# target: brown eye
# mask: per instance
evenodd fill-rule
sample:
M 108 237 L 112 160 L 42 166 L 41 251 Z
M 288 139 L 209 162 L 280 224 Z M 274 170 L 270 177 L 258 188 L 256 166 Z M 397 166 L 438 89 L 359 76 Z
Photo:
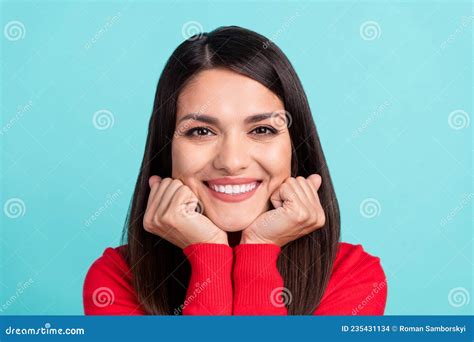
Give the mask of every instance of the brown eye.
M 195 127 L 197 128 L 193 128 L 187 131 L 185 135 L 188 136 L 194 137 L 199 136 L 205 136 L 209 135 L 207 133 L 211 132 L 212 133 L 208 128 L 204 127 Z M 196 133 L 198 134 L 195 134 Z
M 271 127 L 264 126 L 260 126 L 256 128 L 251 132 L 257 132 L 257 135 L 272 135 L 277 133 L 277 130 Z

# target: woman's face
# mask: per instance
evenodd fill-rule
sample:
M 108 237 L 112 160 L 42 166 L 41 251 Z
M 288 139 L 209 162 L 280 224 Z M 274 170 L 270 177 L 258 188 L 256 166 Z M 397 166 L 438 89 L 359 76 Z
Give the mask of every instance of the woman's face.
M 183 89 L 178 97 L 176 127 L 172 143 L 172 178 L 179 179 L 197 195 L 203 208 L 203 214 L 224 231 L 231 232 L 243 230 L 262 213 L 271 209 L 270 195 L 291 175 L 291 143 L 283 104 L 277 96 L 262 84 L 250 78 L 226 69 L 218 68 L 199 72 Z M 249 119 L 258 114 L 270 114 L 258 121 Z

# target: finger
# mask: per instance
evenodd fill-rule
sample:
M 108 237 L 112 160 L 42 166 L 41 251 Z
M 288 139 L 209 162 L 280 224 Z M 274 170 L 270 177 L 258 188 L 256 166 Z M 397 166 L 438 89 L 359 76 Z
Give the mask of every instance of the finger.
M 318 174 L 312 174 L 307 178 L 309 181 L 310 187 L 315 195 L 316 200 L 315 204 L 316 202 L 315 210 L 318 216 L 318 221 L 323 223 L 324 224 L 326 219 L 325 216 L 325 212 L 323 207 L 322 206 L 318 192 L 322 184 L 322 177 Z
M 314 199 L 313 205 L 311 210 L 316 213 L 316 219 L 317 223 L 316 227 L 318 228 L 324 225 L 326 220 L 325 211 L 322 205 L 319 193 L 318 192 L 322 184 L 322 177 L 318 174 L 312 174 L 307 178 L 309 187 L 314 195 Z
M 322 184 L 322 179 L 320 175 L 318 174 L 312 174 L 307 178 L 312 186 L 313 192 L 314 190 L 317 195 L 317 192 L 320 188 Z
M 302 189 L 303 190 L 305 195 L 306 195 L 307 200 L 305 204 L 308 206 L 312 206 L 310 205 L 313 204 L 315 200 L 315 196 L 313 190 L 312 190 L 308 180 L 301 176 L 297 176 L 296 179 L 299 185 Z
M 298 186 L 295 187 L 294 183 L 295 179 L 293 177 L 289 177 L 273 192 L 270 199 L 274 207 L 277 208 L 283 206 L 284 202 L 290 203 L 291 202 L 299 202 L 299 197 L 297 194 Z
M 147 204 L 143 218 L 144 226 L 145 228 L 145 222 L 153 222 L 153 218 L 156 210 L 156 206 L 154 203 L 154 198 L 156 198 L 156 194 L 158 193 L 160 187 L 161 179 L 159 176 L 153 176 L 149 178 L 149 185 L 151 188 L 148 197 Z M 155 179 L 157 178 L 151 179 L 154 177 L 159 177 L 159 180 Z
M 173 197 L 170 202 L 170 206 L 174 205 L 177 206 L 181 204 L 186 204 L 187 210 L 192 213 L 194 212 L 197 206 L 198 200 L 197 196 L 193 193 L 189 187 L 185 185 L 183 185 L 177 190 L 176 191 Z
M 270 197 L 270 200 L 272 204 L 275 209 L 280 207 L 283 205 L 283 201 L 281 197 L 281 189 L 282 185 L 280 185 L 272 194 Z
M 157 212 L 162 201 L 162 197 L 169 185 L 171 184 L 172 180 L 171 178 L 165 178 L 160 182 L 158 190 L 152 200 L 151 208 L 155 210 L 152 212 L 156 213 Z
M 320 228 L 325 225 L 326 219 L 325 212 L 320 201 L 319 197 L 318 195 L 316 202 L 316 207 L 317 219 L 318 223 L 316 227 L 316 228 Z
M 165 212 L 169 210 L 171 201 L 176 191 L 177 190 L 183 185 L 182 181 L 181 181 L 177 179 L 173 179 L 170 183 L 165 192 L 164 192 L 159 204 L 157 212 L 161 215 L 165 213 Z
M 154 176 L 156 175 L 152 176 L 148 180 L 150 188 L 150 192 L 148 196 L 147 207 L 148 208 L 151 204 L 157 193 L 160 186 L 162 180 L 160 176 Z
M 293 178 L 288 179 L 288 184 L 289 184 L 291 188 L 291 193 L 287 195 L 293 197 L 293 201 L 298 201 L 299 205 L 303 205 L 309 201 L 310 199 L 306 196 L 305 192 L 297 179 L 292 177 Z
M 158 192 L 160 186 L 160 182 L 153 182 L 153 183 L 149 181 L 149 183 L 151 186 L 151 188 L 148 196 L 147 207 L 145 208 L 149 209 L 157 192 Z
M 149 183 L 150 189 L 154 184 L 158 183 L 158 185 L 161 181 L 161 177 L 156 175 L 154 175 L 149 178 Z
M 302 222 L 300 233 L 304 235 L 305 230 L 312 220 L 315 220 L 317 217 L 314 211 L 315 204 L 315 200 L 312 191 L 309 187 L 308 183 L 304 177 L 298 176 L 292 181 L 292 185 L 296 194 L 298 201 L 296 205 L 304 216 L 298 218 Z

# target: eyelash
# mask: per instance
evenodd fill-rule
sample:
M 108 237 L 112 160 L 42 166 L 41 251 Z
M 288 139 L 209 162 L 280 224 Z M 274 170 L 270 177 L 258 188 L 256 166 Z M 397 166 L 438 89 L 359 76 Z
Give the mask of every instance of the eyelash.
M 203 137 L 208 135 L 193 135 L 193 133 L 201 129 L 202 129 L 213 132 L 209 129 L 209 128 L 201 126 L 200 127 L 196 127 L 189 130 L 185 133 L 185 136 L 190 137 Z M 264 128 L 271 132 L 267 134 L 256 134 L 259 135 L 274 135 L 278 132 L 275 128 L 266 126 L 258 126 L 260 127 L 256 127 L 253 131 L 257 129 Z

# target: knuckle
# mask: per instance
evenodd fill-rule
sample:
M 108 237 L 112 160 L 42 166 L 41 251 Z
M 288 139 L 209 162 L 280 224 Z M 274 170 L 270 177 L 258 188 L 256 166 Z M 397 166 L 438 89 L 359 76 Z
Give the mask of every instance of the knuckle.
M 315 212 L 311 212 L 310 215 L 309 222 L 312 224 L 318 224 L 319 219 L 319 215 Z
M 290 184 L 286 182 L 284 183 L 282 183 L 280 187 L 281 190 L 284 191 L 289 192 L 293 189 L 292 188 L 291 184 Z
M 154 215 L 152 219 L 152 225 L 155 227 L 160 227 L 161 223 L 162 223 L 160 217 L 158 215 Z
M 297 214 L 297 219 L 299 223 L 307 222 L 310 217 L 310 215 L 308 211 L 304 210 L 299 210 Z
M 183 184 L 179 187 L 178 191 L 180 191 L 184 193 L 192 192 L 191 191 L 191 189 L 189 188 L 190 187 L 184 184 Z
M 318 218 L 318 226 L 322 227 L 323 226 L 325 225 L 326 221 L 326 216 L 323 210 L 319 213 Z
M 167 224 L 169 221 L 169 210 L 167 211 L 166 212 L 162 214 L 160 219 L 162 223 Z
M 173 183 L 173 179 L 171 178 L 166 178 L 160 183 L 160 187 L 161 185 L 166 189 L 168 189 L 171 184 Z
M 161 218 L 161 222 L 162 222 L 164 226 L 172 226 L 173 224 L 173 218 L 169 211 L 169 210 L 164 214 L 163 214 Z
M 167 177 L 169 178 L 164 178 L 160 184 L 168 184 L 172 182 L 172 178 Z
M 145 230 L 146 231 L 150 232 L 152 228 L 153 224 L 152 220 L 147 216 L 145 216 L 143 220 L 143 226 Z
M 173 179 L 171 183 L 174 185 L 183 185 L 183 182 L 181 180 L 177 179 Z

